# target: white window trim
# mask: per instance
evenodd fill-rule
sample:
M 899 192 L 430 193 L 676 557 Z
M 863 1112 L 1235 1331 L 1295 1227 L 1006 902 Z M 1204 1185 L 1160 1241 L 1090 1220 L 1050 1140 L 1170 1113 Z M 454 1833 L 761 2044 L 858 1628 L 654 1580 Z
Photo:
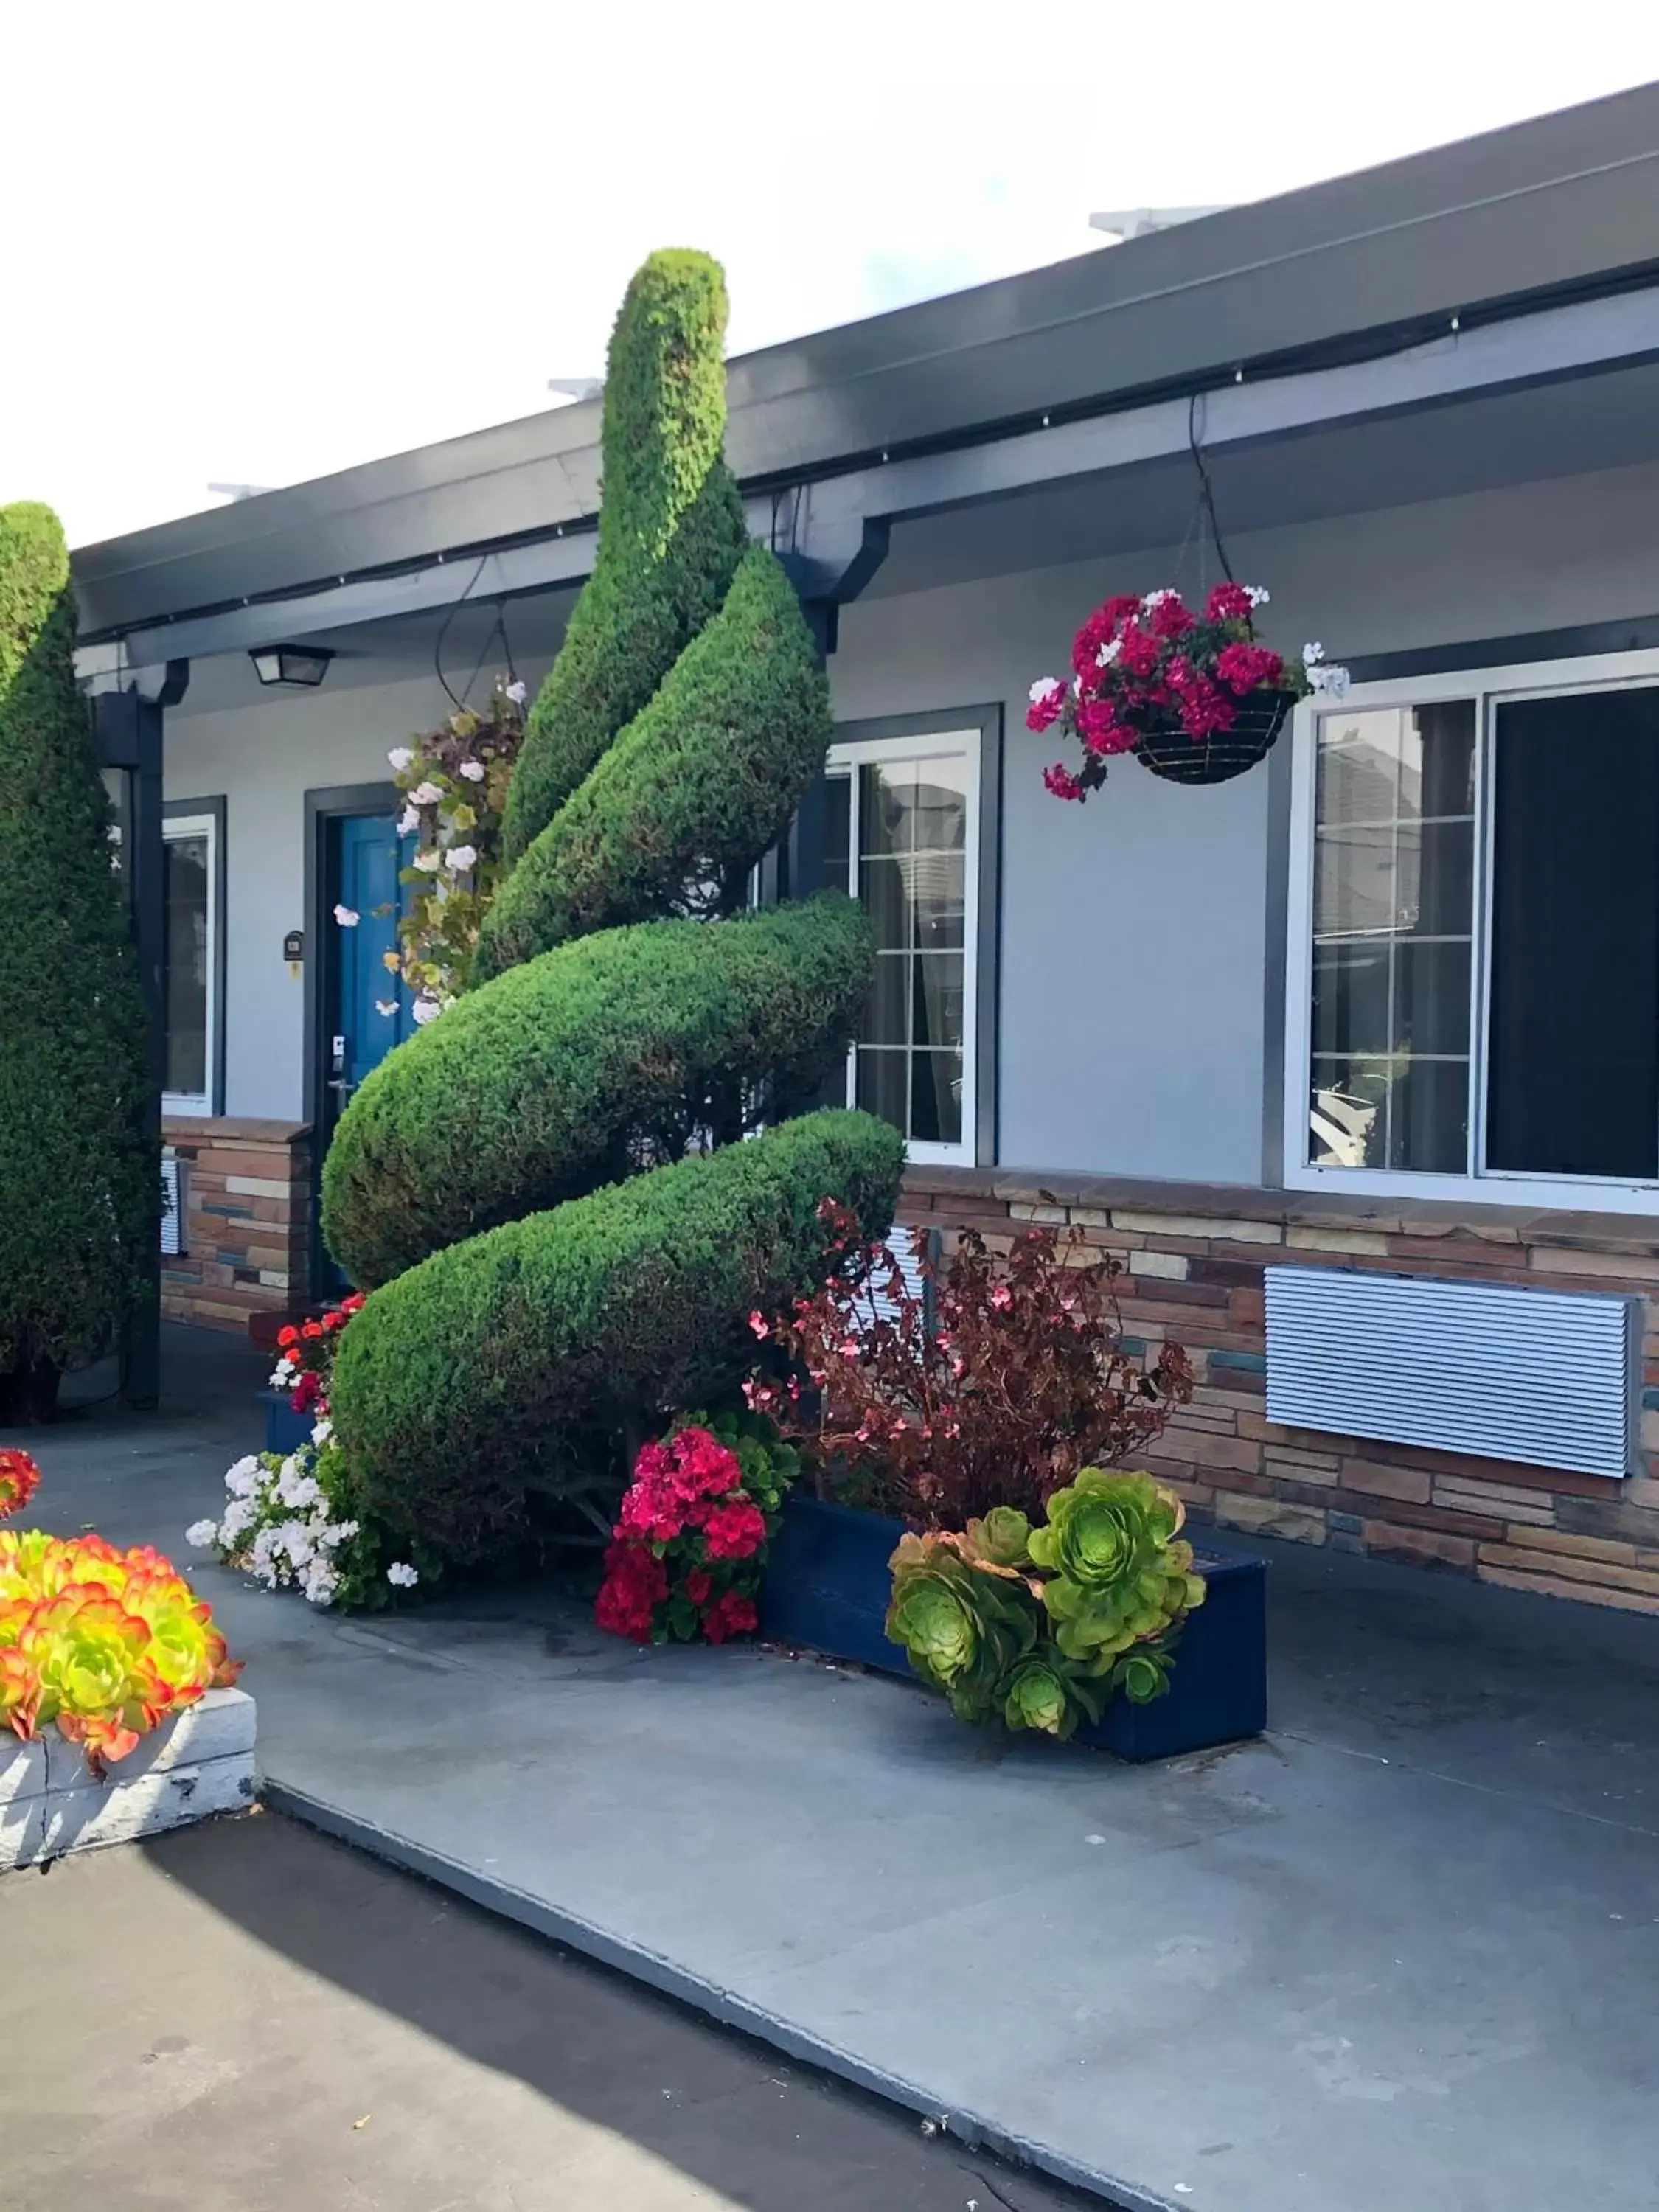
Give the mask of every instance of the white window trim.
M 961 1103 L 962 1142 L 952 1144 L 907 1140 L 907 1160 L 913 1164 L 975 1165 L 977 1108 L 979 877 L 981 830 L 981 758 L 982 732 L 977 724 L 960 729 L 838 742 L 830 746 L 825 772 L 853 775 L 865 763 L 890 765 L 948 756 L 963 759 L 967 768 L 967 812 L 964 853 L 963 1090 Z M 854 1098 L 854 1057 L 849 1049 L 847 1076 L 848 1104 Z M 857 860 L 855 824 L 849 872 L 855 886 Z
M 1649 650 L 1462 670 L 1434 675 L 1355 684 L 1340 703 L 1314 697 L 1297 705 L 1292 726 L 1291 813 L 1287 895 L 1284 1182 L 1290 1190 L 1320 1190 L 1377 1199 L 1404 1198 L 1659 1215 L 1659 1180 L 1634 1182 L 1587 1176 L 1539 1176 L 1495 1170 L 1460 1176 L 1397 1170 L 1313 1166 L 1309 1161 L 1308 1083 L 1311 1054 L 1316 720 L 1325 714 L 1474 699 L 1476 704 L 1475 892 L 1471 967 L 1471 1157 L 1478 1162 L 1484 1152 L 1492 870 L 1489 758 L 1495 708 L 1516 699 L 1659 684 L 1659 651 Z
M 165 817 L 163 823 L 164 842 L 201 836 L 206 840 L 208 898 L 206 929 L 208 959 L 206 990 L 205 1066 L 208 1089 L 202 1094 L 163 1091 L 161 1105 L 163 1115 L 181 1117 L 211 1118 L 215 1111 L 212 1094 L 217 1060 L 218 994 L 220 947 L 218 823 L 214 814 Z

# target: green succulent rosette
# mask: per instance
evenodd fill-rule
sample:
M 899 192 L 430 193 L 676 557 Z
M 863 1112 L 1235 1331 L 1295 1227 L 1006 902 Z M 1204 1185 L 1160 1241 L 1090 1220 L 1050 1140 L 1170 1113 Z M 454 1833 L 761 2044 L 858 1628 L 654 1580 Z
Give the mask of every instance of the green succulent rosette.
M 1016 1662 L 1002 1688 L 1002 1717 L 1010 1729 L 1033 1729 L 1062 1740 L 1071 1737 L 1081 1720 L 1099 1721 L 1110 1686 L 1058 1652 L 1052 1644 L 1045 1644 Z
M 1117 1660 L 1109 1680 L 1111 1690 L 1121 1690 L 1132 1704 L 1146 1704 L 1166 1693 L 1170 1686 L 1170 1674 L 1175 1657 L 1169 1644 L 1155 1642 L 1136 1645 Z
M 892 1557 L 893 1587 L 884 1628 L 889 1639 L 903 1646 L 918 1676 L 944 1692 L 959 1718 L 987 1720 L 999 1710 L 1000 1686 L 1020 1659 L 1035 1648 L 1042 1623 L 1039 1606 L 1024 1580 L 975 1567 L 963 1557 L 951 1537 L 934 1533 L 904 1537 Z
M 1030 1524 L 1024 1512 L 1012 1506 L 993 1507 L 981 1519 L 970 1519 L 959 1545 L 964 1556 L 975 1565 L 1006 1569 L 1020 1569 L 1028 1565 Z
M 1179 1498 L 1146 1474 L 1087 1468 L 1047 1501 L 1047 1526 L 1031 1531 L 1029 1547 L 1031 1563 L 1047 1576 L 1041 1593 L 1060 1653 L 1106 1675 L 1131 1647 L 1165 1636 L 1206 1595 L 1202 1577 L 1194 1572 L 1192 1547 L 1177 1538 L 1185 1514 Z

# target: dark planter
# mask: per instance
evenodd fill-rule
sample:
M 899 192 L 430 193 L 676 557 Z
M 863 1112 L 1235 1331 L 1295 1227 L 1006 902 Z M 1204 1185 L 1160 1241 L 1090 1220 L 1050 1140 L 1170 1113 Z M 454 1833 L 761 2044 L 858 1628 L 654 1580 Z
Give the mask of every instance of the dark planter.
M 1266 1725 L 1265 1562 L 1261 1559 L 1196 1551 L 1207 1585 L 1206 1603 L 1190 1616 L 1182 1632 L 1168 1694 L 1143 1706 L 1116 1698 L 1097 1726 L 1085 1725 L 1075 1738 L 1136 1762 L 1190 1753 L 1258 1735 Z M 889 1559 L 904 1530 L 902 1522 L 799 1496 L 788 1499 L 769 1556 L 760 1596 L 760 1632 L 766 1639 L 805 1647 L 915 1681 L 903 1650 L 886 1639 L 883 1627 L 890 1594 Z
M 1295 702 L 1293 694 L 1282 691 L 1257 691 L 1242 700 L 1231 729 L 1194 739 L 1176 723 L 1143 733 L 1134 749 L 1136 757 L 1153 773 L 1170 781 L 1195 785 L 1220 783 L 1245 773 L 1264 758 L 1278 738 Z
M 258 1394 L 264 1407 L 264 1437 L 263 1449 L 285 1457 L 309 1441 L 317 1416 L 313 1413 L 301 1414 L 295 1411 L 289 1393 L 269 1388 Z

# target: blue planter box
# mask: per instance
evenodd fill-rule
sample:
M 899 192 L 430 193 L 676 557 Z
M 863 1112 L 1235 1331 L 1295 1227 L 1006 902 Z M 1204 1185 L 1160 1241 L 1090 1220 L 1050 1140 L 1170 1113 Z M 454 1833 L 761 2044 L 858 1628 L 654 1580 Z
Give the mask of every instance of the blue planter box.
M 1183 1754 L 1259 1735 L 1266 1725 L 1266 1620 L 1264 1560 L 1196 1551 L 1207 1586 L 1206 1603 L 1189 1617 L 1180 1639 L 1169 1694 L 1142 1706 L 1116 1697 L 1097 1726 L 1085 1725 L 1075 1738 L 1135 1762 Z M 769 1640 L 802 1646 L 915 1681 L 906 1655 L 883 1633 L 890 1585 L 888 1561 L 904 1530 L 902 1522 L 796 1495 L 789 1498 L 771 1547 L 760 1595 L 760 1634 Z
M 258 1394 L 264 1409 L 264 1437 L 263 1449 L 285 1457 L 303 1443 L 309 1443 L 316 1415 L 295 1413 L 288 1393 L 270 1388 Z

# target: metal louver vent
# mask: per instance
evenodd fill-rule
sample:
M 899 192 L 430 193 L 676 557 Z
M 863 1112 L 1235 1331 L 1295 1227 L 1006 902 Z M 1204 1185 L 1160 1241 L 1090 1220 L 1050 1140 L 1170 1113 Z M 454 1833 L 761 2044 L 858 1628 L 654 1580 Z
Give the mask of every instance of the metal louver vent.
M 899 1262 L 908 1290 L 913 1297 L 928 1300 L 928 1287 L 920 1268 L 929 1232 L 898 1224 L 893 1227 L 886 1240 L 887 1249 Z M 867 1287 L 854 1308 L 861 1326 L 866 1328 L 878 1320 L 890 1321 L 896 1315 L 894 1302 L 885 1291 Z
M 161 1163 L 162 1196 L 161 1224 L 161 1252 L 165 1256 L 182 1255 L 185 1249 L 181 1200 L 181 1167 L 176 1154 L 164 1154 Z
M 1267 1417 L 1286 1425 L 1623 1479 L 1633 1465 L 1640 1354 L 1639 1301 L 1635 1298 L 1334 1269 L 1270 1266 L 1267 1271 Z

